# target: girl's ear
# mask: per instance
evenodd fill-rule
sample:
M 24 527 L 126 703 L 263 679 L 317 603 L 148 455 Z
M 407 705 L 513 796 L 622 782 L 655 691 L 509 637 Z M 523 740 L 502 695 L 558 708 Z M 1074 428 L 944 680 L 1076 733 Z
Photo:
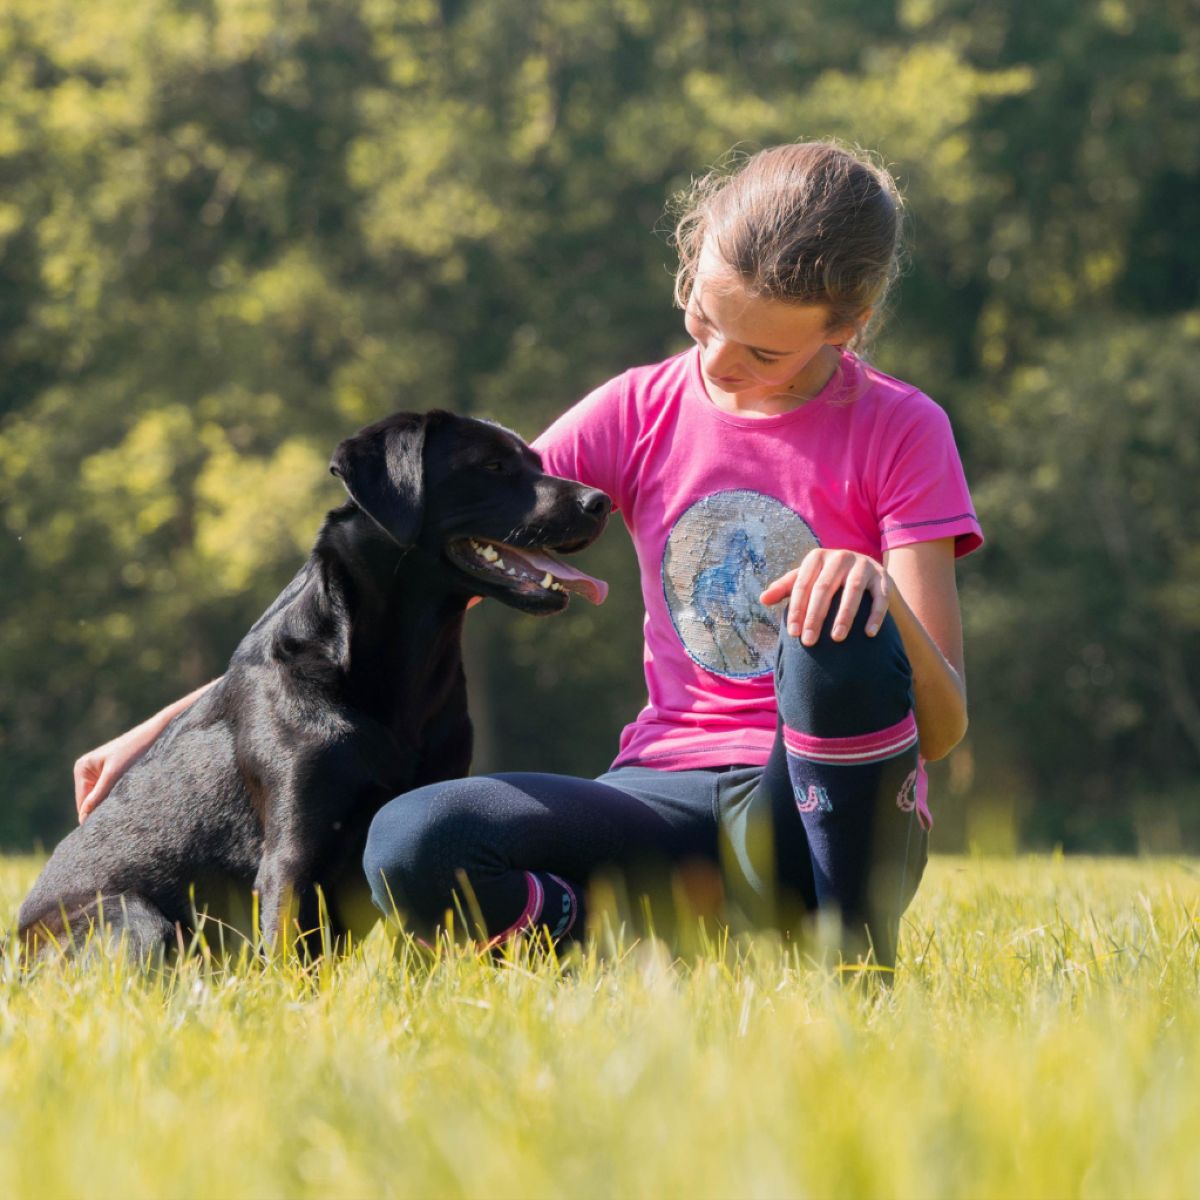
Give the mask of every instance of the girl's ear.
M 874 311 L 873 307 L 867 307 L 852 322 L 831 329 L 827 334 L 825 340 L 829 344 L 842 348 L 865 329 Z

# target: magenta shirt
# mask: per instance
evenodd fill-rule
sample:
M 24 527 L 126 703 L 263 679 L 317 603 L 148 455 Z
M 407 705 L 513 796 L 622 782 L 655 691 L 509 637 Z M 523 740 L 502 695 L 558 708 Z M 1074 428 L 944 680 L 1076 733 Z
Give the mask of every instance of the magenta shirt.
M 813 546 L 851 549 L 881 560 L 884 549 L 951 536 L 961 557 L 983 543 L 947 416 L 922 392 L 867 365 L 848 352 L 822 392 L 793 411 L 763 419 L 726 413 L 712 404 L 702 382 L 697 349 L 657 364 L 633 369 L 596 389 L 560 418 L 534 443 L 547 471 L 605 490 L 622 513 L 638 553 L 643 594 L 647 704 L 623 733 L 615 765 L 643 764 L 671 770 L 766 762 L 776 730 L 772 661 L 783 604 L 766 609 L 757 600 L 765 585 L 799 563 Z

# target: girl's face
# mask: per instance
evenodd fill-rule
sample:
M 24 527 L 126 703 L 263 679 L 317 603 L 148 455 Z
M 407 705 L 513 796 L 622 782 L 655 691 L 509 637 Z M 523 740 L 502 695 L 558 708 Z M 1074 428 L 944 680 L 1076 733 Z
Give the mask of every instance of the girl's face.
M 824 303 L 794 304 L 750 295 L 740 277 L 706 244 L 702 249 L 685 314 L 685 328 L 700 348 L 702 368 L 706 379 L 728 394 L 756 391 L 781 392 L 800 379 L 826 345 L 836 345 L 853 337 L 853 328 L 829 328 L 830 309 Z

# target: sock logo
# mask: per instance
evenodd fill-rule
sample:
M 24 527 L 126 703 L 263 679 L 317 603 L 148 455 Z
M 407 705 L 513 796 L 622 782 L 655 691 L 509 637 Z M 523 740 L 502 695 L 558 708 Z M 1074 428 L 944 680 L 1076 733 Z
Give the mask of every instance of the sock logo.
M 896 801 L 897 807 L 902 811 L 908 813 L 914 810 L 917 802 L 916 791 L 917 778 L 918 772 L 914 769 L 905 779 L 900 788 Z
M 828 813 L 832 812 L 832 805 L 826 789 L 810 783 L 805 791 L 802 785 L 798 785 L 795 789 L 795 793 L 798 811 L 802 814 L 814 813 L 818 811 Z
M 564 880 L 554 875 L 548 876 L 562 888 L 561 903 L 561 915 L 557 924 L 551 932 L 551 938 L 558 939 L 570 931 L 574 924 L 577 910 L 577 901 L 573 890 Z
M 556 939 L 561 936 L 566 930 L 569 924 L 572 911 L 572 903 L 571 896 L 565 891 L 562 897 L 562 914 L 559 922 L 552 932 L 552 937 Z

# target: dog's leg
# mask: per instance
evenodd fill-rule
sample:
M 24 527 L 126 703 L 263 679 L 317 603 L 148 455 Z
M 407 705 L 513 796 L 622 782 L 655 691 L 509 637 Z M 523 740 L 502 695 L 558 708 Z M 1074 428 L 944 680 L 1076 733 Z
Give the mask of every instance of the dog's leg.
M 394 766 L 395 745 L 381 742 L 373 748 L 369 738 L 359 737 L 352 747 L 337 746 L 292 764 L 291 779 L 274 788 L 274 803 L 266 816 L 262 854 L 255 884 L 259 896 L 261 932 L 268 946 L 288 949 L 299 937 L 302 951 L 314 957 L 346 931 L 340 922 L 335 897 L 327 896 L 331 908 L 322 912 L 316 885 L 337 885 L 340 859 L 361 874 L 361 850 L 365 837 L 369 799 L 392 791 L 379 781 L 379 771 Z M 391 782 L 397 791 L 403 791 L 407 778 Z
M 63 905 L 23 924 L 20 933 L 29 962 L 59 956 L 76 956 L 102 945 L 110 952 L 119 950 L 140 966 L 161 960 L 177 942 L 176 926 L 151 901 L 135 893 L 124 893 Z
M 319 950 L 320 918 L 315 890 L 312 885 L 312 864 L 308 856 L 299 854 L 292 848 L 265 852 L 254 885 L 259 897 L 260 925 L 263 940 L 269 948 L 278 947 L 286 952 L 298 938 L 311 953 L 314 936 Z

